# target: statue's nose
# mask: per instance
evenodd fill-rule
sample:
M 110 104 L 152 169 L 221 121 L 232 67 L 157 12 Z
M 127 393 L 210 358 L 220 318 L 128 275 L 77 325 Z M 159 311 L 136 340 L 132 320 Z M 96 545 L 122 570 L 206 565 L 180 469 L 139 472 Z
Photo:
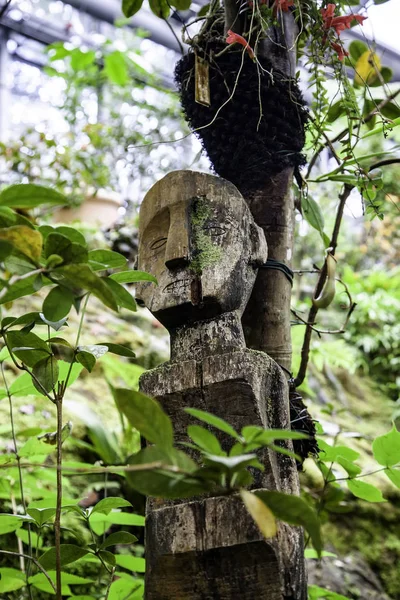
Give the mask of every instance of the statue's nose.
M 180 210 L 179 212 L 171 214 L 170 224 L 165 255 L 165 264 L 168 269 L 175 269 L 187 266 L 189 262 L 189 234 L 187 218 Z

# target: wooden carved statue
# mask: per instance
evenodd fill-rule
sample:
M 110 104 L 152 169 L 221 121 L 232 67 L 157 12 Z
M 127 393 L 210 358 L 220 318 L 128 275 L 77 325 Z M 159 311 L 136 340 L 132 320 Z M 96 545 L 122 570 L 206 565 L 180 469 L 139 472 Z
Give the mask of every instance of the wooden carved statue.
M 241 317 L 253 287 L 258 267 L 267 260 L 267 247 L 263 232 L 255 223 L 243 198 L 234 185 L 216 176 L 190 171 L 171 172 L 151 188 L 141 205 L 139 233 L 139 269 L 150 272 L 158 279 L 158 286 L 143 281 L 137 288 L 137 296 L 169 331 L 171 339 L 171 361 L 144 374 L 140 381 L 140 389 L 148 395 L 157 398 L 172 419 L 178 441 L 186 441 L 186 429 L 192 418 L 181 409 L 185 407 L 198 408 L 222 417 L 239 431 L 246 425 L 257 425 L 269 428 L 289 428 L 288 392 L 286 379 L 280 367 L 266 355 L 246 348 L 241 322 Z M 265 541 L 240 501 L 235 496 L 207 497 L 169 502 L 148 500 L 146 523 L 146 600 L 302 600 L 306 598 L 302 556 L 303 552 L 302 534 L 298 529 L 280 523 L 278 536 Z M 256 483 L 256 487 L 298 494 L 297 471 L 291 458 L 266 450 L 261 458 L 266 469 Z M 220 441 L 226 450 L 230 442 L 222 437 Z

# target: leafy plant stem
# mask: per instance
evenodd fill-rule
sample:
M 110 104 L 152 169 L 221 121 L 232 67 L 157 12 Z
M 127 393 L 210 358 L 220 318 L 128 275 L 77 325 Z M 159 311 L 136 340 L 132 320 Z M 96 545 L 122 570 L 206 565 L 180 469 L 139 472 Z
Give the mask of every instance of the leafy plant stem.
M 21 501 L 25 515 L 26 513 L 26 504 L 24 492 L 21 462 L 18 452 L 17 442 L 15 432 L 14 416 L 13 411 L 12 399 L 4 371 L 4 364 L 2 361 L 0 365 L 2 376 L 7 395 L 9 402 L 9 409 L 11 429 L 14 451 L 17 463 Z M 32 591 L 28 581 L 30 574 L 31 565 L 28 563 L 25 574 L 26 574 L 29 597 L 32 598 Z M 28 522 L 28 542 L 29 554 L 32 555 L 32 545 L 30 524 Z
M 314 305 L 312 305 L 307 318 L 307 323 L 301 353 L 301 360 L 299 370 L 295 382 L 296 387 L 300 386 L 303 382 L 306 376 L 307 368 L 309 360 L 310 349 L 314 323 L 319 309 Z M 339 203 L 336 214 L 335 222 L 329 246 L 331 250 L 332 255 L 334 255 L 337 245 L 345 204 L 353 188 L 352 185 L 345 184 L 342 192 L 339 196 Z M 327 277 L 326 262 L 324 266 L 321 270 L 319 278 L 316 287 L 314 297 L 316 297 L 321 293 Z
M 75 346 L 75 352 L 77 348 L 78 347 L 82 329 L 85 314 L 90 294 L 87 294 L 84 303 L 82 310 L 76 339 Z M 74 361 L 71 361 L 71 362 L 63 388 L 64 390 L 67 388 L 69 380 L 71 374 Z
M 57 422 L 57 479 L 56 484 L 57 490 L 56 511 L 54 524 L 55 536 L 56 568 L 56 596 L 57 600 L 62 600 L 61 585 L 61 519 L 62 497 L 62 427 L 62 394 L 56 396 Z
M 115 571 L 115 567 L 113 567 L 110 573 L 110 577 L 107 589 L 106 591 L 105 600 L 108 600 L 110 589 L 112 584 Z
M 56 588 L 54 583 L 50 577 L 47 572 L 42 566 L 33 556 L 25 554 L 22 554 L 23 557 L 28 560 L 32 562 L 44 575 L 55 592 L 56 592 Z M 21 556 L 19 553 L 10 551 L 2 550 L 0 550 L 0 554 L 2 554 L 14 556 L 18 557 Z

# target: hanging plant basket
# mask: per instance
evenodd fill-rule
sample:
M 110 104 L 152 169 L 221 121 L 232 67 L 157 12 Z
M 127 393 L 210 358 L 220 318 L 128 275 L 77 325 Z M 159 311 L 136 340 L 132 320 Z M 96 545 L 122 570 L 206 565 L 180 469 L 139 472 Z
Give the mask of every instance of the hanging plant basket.
M 231 181 L 244 193 L 262 187 L 268 179 L 288 167 L 297 167 L 304 164 L 305 160 L 301 152 L 305 141 L 304 126 L 307 120 L 307 112 L 303 98 L 295 80 L 273 69 L 267 58 L 252 59 L 244 48 L 236 45 L 228 48 L 222 35 L 216 40 L 203 34 L 176 66 L 175 76 L 184 113 L 191 128 L 198 136 L 217 174 Z M 210 105 L 206 106 L 197 102 L 195 96 L 196 85 L 195 64 L 199 58 L 208 70 L 208 78 Z

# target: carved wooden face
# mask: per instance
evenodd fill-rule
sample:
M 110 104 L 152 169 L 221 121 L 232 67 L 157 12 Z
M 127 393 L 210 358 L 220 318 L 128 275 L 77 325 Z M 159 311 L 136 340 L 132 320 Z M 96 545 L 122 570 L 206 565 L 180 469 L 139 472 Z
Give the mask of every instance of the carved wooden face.
M 139 269 L 149 272 L 157 278 L 158 286 L 148 282 L 137 285 L 137 295 L 157 318 L 168 327 L 175 327 L 190 322 L 211 318 L 225 312 L 244 309 L 254 283 L 256 272 L 254 267 L 267 259 L 267 246 L 261 229 L 255 225 L 247 205 L 236 188 L 224 180 L 208 174 L 186 171 L 178 171 L 169 174 L 153 186 L 146 196 L 141 206 L 139 233 Z

